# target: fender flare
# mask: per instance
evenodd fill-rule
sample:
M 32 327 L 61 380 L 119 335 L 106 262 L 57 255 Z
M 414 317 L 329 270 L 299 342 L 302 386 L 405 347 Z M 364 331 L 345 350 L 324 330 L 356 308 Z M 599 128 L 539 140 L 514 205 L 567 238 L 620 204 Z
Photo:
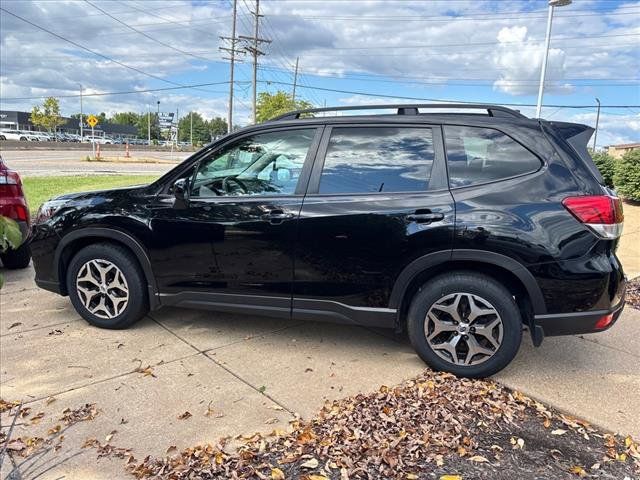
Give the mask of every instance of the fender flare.
M 526 267 L 513 258 L 500 254 L 483 250 L 465 249 L 435 252 L 415 259 L 404 268 L 398 276 L 391 292 L 389 308 L 399 309 L 406 290 L 414 278 L 421 272 L 450 261 L 472 261 L 501 267 L 516 276 L 522 283 L 530 299 L 534 314 L 538 315 L 547 313 L 544 298 L 536 280 Z
M 54 271 L 60 286 L 64 289 L 63 280 L 59 278 L 62 254 L 66 247 L 73 242 L 79 239 L 90 238 L 114 240 L 127 246 L 132 252 L 137 259 L 142 269 L 147 282 L 149 297 L 149 301 L 151 309 L 159 308 L 158 291 L 157 286 L 149 257 L 146 251 L 139 241 L 129 234 L 112 228 L 90 227 L 74 230 L 63 237 L 56 248 L 54 259 Z

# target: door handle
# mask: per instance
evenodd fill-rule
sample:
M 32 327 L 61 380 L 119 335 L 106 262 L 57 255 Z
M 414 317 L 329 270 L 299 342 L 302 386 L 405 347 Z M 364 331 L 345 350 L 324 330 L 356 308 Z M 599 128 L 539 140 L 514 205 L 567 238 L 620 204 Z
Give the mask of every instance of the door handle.
M 415 214 L 410 214 L 405 217 L 407 220 L 418 223 L 426 223 L 426 224 L 434 222 L 444 220 L 444 213 L 413 213 Z
M 295 216 L 291 213 L 287 213 L 282 210 L 272 210 L 272 211 L 262 216 L 263 219 L 268 221 L 273 224 L 277 224 L 281 223 L 285 220 L 293 218 Z

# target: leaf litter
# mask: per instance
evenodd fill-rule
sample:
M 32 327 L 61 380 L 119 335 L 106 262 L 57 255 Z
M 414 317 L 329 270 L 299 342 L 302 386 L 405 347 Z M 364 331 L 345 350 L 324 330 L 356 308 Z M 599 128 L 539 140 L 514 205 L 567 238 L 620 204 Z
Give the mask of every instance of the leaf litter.
M 173 480 L 200 479 L 336 479 L 480 479 L 503 480 L 535 478 L 539 480 L 588 477 L 612 479 L 636 478 L 640 471 L 640 451 L 636 440 L 600 432 L 586 422 L 557 412 L 534 400 L 491 381 L 462 379 L 446 373 L 427 371 L 420 376 L 395 387 L 382 387 L 377 391 L 326 403 L 316 416 L 308 422 L 295 417 L 287 431 L 275 430 L 269 435 L 257 434 L 220 439 L 217 443 L 196 446 L 180 451 L 171 447 L 172 454 L 161 458 L 147 457 L 140 461 L 127 457 L 126 468 L 135 477 Z

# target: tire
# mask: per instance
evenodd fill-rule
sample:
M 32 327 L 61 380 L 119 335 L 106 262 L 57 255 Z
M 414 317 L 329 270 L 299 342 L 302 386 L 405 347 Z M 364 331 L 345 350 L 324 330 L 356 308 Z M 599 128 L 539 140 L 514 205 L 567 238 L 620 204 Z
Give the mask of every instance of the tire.
M 0 255 L 0 259 L 4 267 L 11 270 L 16 269 L 23 269 L 28 267 L 30 263 L 31 259 L 31 252 L 29 244 L 23 244 L 15 250 L 10 250 L 4 254 Z
M 425 285 L 415 294 L 409 309 L 407 321 L 408 335 L 412 345 L 418 354 L 432 369 L 450 372 L 460 377 L 481 378 L 495 374 L 509 364 L 518 352 L 522 337 L 522 321 L 519 309 L 511 293 L 501 284 L 492 278 L 479 273 L 460 271 L 438 276 Z M 474 315 L 474 311 L 481 313 L 476 308 L 482 309 L 482 315 Z M 451 343 L 457 344 L 452 348 Z
M 147 282 L 135 256 L 127 249 L 118 245 L 106 243 L 100 243 L 87 246 L 78 252 L 71 261 L 67 273 L 67 289 L 72 303 L 77 312 L 90 324 L 100 328 L 111 329 L 123 329 L 129 327 L 146 315 L 149 310 L 147 287 Z
M 6 137 L 4 135 L 0 135 L 0 141 L 2 141 L 6 140 Z

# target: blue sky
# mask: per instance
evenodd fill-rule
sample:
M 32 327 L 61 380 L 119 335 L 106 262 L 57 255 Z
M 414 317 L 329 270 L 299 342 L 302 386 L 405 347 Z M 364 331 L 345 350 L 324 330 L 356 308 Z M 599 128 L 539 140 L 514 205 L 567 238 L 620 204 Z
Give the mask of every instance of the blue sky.
M 258 91 L 291 90 L 295 60 L 299 57 L 298 97 L 318 106 L 412 101 L 404 98 L 526 104 L 535 104 L 547 17 L 547 0 L 457 1 L 261 0 L 261 36 L 272 41 L 263 47 L 266 55 L 260 58 Z M 231 35 L 231 1 L 124 0 L 120 1 L 3 1 L 1 7 L 24 20 L 0 11 L 0 108 L 28 110 L 44 95 L 60 96 L 63 114 L 77 113 L 80 99 L 74 98 L 83 84 L 86 112 L 144 111 L 161 101 L 161 110 L 196 110 L 206 116 L 226 116 L 229 66 L 218 47 L 224 44 L 218 37 Z M 640 2 L 575 0 L 572 4 L 555 10 L 545 101 L 544 118 L 595 124 L 595 97 L 605 105 L 636 105 L 632 108 L 603 108 L 599 144 L 640 141 Z M 247 55 L 236 69 L 235 123 L 243 125 L 250 121 L 251 63 Z M 250 35 L 255 0 L 238 0 L 238 34 Z M 222 84 L 124 95 L 90 95 L 114 92 L 147 90 L 216 82 Z M 590 108 L 572 109 L 567 105 L 594 105 Z M 517 107 L 530 116 L 534 107 Z M 86 51 L 82 46 L 128 67 Z

